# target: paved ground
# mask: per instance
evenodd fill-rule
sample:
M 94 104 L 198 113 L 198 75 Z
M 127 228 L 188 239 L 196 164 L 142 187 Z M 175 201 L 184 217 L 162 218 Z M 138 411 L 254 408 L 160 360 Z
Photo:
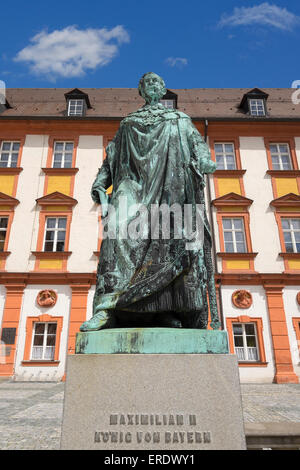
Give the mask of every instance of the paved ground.
M 46 450 L 59 449 L 62 414 L 63 409 L 64 383 L 20 382 L 5 381 L 0 381 L 0 449 L 23 450 Z M 251 429 L 263 422 L 270 427 L 270 423 L 274 423 L 273 427 L 283 425 L 287 430 L 300 425 L 300 385 L 288 384 L 279 385 L 273 384 L 242 384 L 242 395 L 245 425 Z

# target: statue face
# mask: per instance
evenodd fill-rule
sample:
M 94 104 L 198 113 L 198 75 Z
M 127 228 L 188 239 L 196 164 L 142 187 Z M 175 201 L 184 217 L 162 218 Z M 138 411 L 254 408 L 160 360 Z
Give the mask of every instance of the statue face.
M 141 96 L 144 98 L 147 104 L 154 104 L 158 102 L 164 95 L 166 91 L 163 80 L 157 74 L 150 72 L 151 73 L 145 74 L 141 81 L 139 88 Z

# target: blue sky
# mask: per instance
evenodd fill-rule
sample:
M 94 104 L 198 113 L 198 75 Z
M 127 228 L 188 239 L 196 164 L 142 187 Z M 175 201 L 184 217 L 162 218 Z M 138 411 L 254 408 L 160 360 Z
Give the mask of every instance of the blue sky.
M 136 0 L 58 1 L 44 2 L 33 0 L 28 2 L 12 0 L 1 5 L 2 18 L 0 33 L 0 80 L 5 81 L 7 87 L 64 87 L 69 88 L 100 87 L 137 87 L 140 76 L 145 72 L 153 71 L 164 77 L 167 88 L 213 88 L 290 87 L 293 80 L 300 80 L 299 54 L 300 32 L 300 2 L 295 0 L 284 1 L 278 0 L 267 2 L 256 0 L 210 0 L 204 3 L 199 0 Z

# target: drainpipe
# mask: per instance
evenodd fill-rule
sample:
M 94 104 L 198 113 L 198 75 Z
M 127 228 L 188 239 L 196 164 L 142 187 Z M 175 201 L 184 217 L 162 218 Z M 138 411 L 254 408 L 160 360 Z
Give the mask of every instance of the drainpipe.
M 212 202 L 210 183 L 209 175 L 206 175 L 206 183 L 208 198 L 209 216 L 209 220 L 211 229 L 212 241 L 212 248 L 214 264 L 215 272 L 218 276 L 218 270 L 216 250 L 215 239 L 215 231 L 213 218 L 211 200 Z M 223 331 L 224 327 L 223 306 L 222 300 L 221 287 L 221 278 L 219 281 L 219 300 L 220 316 L 221 328 Z M 208 126 L 208 121 L 209 120 L 205 119 L 204 138 L 205 143 L 207 142 Z

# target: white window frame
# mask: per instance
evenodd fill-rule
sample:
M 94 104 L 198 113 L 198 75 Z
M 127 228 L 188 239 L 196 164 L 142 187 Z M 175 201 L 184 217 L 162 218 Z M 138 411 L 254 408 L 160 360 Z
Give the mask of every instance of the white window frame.
M 236 160 L 235 147 L 233 142 L 215 142 L 214 145 L 215 157 L 217 165 L 217 169 L 229 169 L 228 166 L 228 164 L 226 156 L 229 155 L 233 155 L 234 163 L 234 168 L 230 168 L 230 170 L 232 169 L 236 169 Z M 218 165 L 217 160 L 217 156 L 221 156 L 220 155 L 222 156 L 223 163 L 223 167 L 225 168 L 219 168 Z M 225 145 L 231 145 L 232 147 L 232 152 L 230 152 L 230 153 L 225 150 Z M 220 154 L 220 152 L 216 150 L 216 145 L 222 145 L 222 151 Z
M 264 100 L 260 98 L 249 98 L 249 105 L 250 115 L 253 116 L 264 116 L 266 115 L 265 106 Z M 259 109 L 259 107 L 262 107 L 262 113 Z
M 4 140 L 1 142 L 0 157 L 0 167 L 4 168 L 3 167 L 1 164 L 5 162 L 3 161 L 2 160 L 2 155 L 3 153 L 7 153 L 9 154 L 7 163 L 6 168 L 11 167 L 17 167 L 18 163 L 20 148 L 20 141 L 8 141 Z M 13 154 L 17 154 L 17 161 L 16 161 L 14 166 L 12 166 L 12 156 Z M 10 144 L 10 149 L 8 150 L 3 150 L 3 144 Z M 18 151 L 14 151 L 13 148 L 14 144 L 18 144 L 19 146 Z
M 70 141 L 55 141 L 54 143 L 52 167 L 55 168 L 71 168 L 72 166 L 73 157 L 74 147 L 74 142 Z M 61 164 L 60 167 L 54 166 L 55 162 L 55 154 L 59 154 L 57 153 L 62 154 Z M 70 161 L 70 166 L 66 166 L 65 155 L 65 154 L 69 154 L 71 153 L 72 154 L 71 163 Z M 62 144 L 63 146 L 63 150 L 61 151 L 56 150 L 56 145 L 58 144 Z M 72 144 L 72 151 L 66 150 L 66 145 L 68 144 Z
M 34 325 L 32 337 L 31 351 L 31 355 L 30 356 L 31 360 L 49 361 L 53 361 L 55 356 L 55 350 L 57 337 L 57 323 L 55 322 L 35 322 Z M 45 325 L 43 336 L 43 345 L 41 346 L 34 346 L 34 341 L 36 334 L 36 326 L 41 324 Z M 51 334 L 48 335 L 48 325 L 53 325 L 51 324 L 56 324 L 56 330 L 55 335 Z M 50 336 L 55 336 L 55 340 L 54 345 L 50 346 L 47 346 L 47 337 Z M 34 352 L 34 348 L 42 348 L 42 357 L 36 357 Z M 47 353 L 46 355 L 47 348 L 51 348 L 51 352 L 50 357 L 47 357 Z M 41 337 L 43 335 L 37 334 Z
M 66 236 L 67 230 L 67 217 L 57 217 L 47 216 L 45 221 L 45 225 L 43 247 L 43 251 L 45 252 L 56 252 L 57 250 L 57 243 L 60 242 L 64 241 L 64 249 L 65 249 Z M 48 228 L 47 225 L 47 220 L 50 219 L 54 219 L 56 220 L 54 228 Z M 48 231 L 54 231 L 54 240 L 46 240 L 46 235 Z M 58 227 L 58 223 L 59 219 L 64 219 L 66 220 L 66 224 L 65 228 L 60 228 Z M 48 251 L 45 250 L 45 246 L 47 242 L 53 242 L 53 247 L 52 251 L 46 250 Z M 58 240 L 58 232 L 62 232 L 63 230 L 65 234 L 64 240 Z M 65 250 L 60 251 L 62 252 Z
M 256 326 L 255 322 L 241 323 L 234 322 L 232 325 L 234 349 L 235 353 L 237 356 L 238 362 L 259 362 L 260 358 L 258 343 L 258 339 Z M 254 336 L 256 347 L 247 347 L 247 336 Z M 246 335 L 246 326 L 251 324 L 254 328 L 254 335 Z M 235 336 L 241 336 L 243 339 L 243 346 L 235 346 Z M 234 325 L 238 325 L 242 327 L 242 335 L 234 335 Z
M 84 112 L 84 99 L 69 99 L 68 102 L 68 116 L 83 116 Z M 71 111 L 71 107 L 73 107 L 76 109 L 72 109 Z
M 165 107 L 168 109 L 175 109 L 175 100 L 171 99 L 164 99 L 160 100 L 160 103 Z
M 289 170 L 293 168 L 292 166 L 292 162 L 289 144 L 285 142 L 279 143 L 272 143 L 274 142 L 270 143 L 270 152 L 272 164 L 272 169 L 277 170 Z M 288 155 L 289 159 L 289 168 L 283 168 L 282 157 L 284 155 Z M 278 156 L 279 162 L 279 168 L 274 168 L 273 156 Z M 287 152 L 281 152 L 280 148 L 281 144 L 283 147 L 283 145 L 287 147 Z M 274 153 L 272 154 L 271 146 L 276 146 L 277 150 L 275 154 Z
M 293 217 L 295 218 L 282 217 L 281 222 L 283 234 L 285 249 L 287 253 L 300 253 L 300 248 L 298 252 L 297 247 L 297 243 L 295 237 L 295 232 L 300 233 L 300 229 L 296 228 L 293 227 L 293 220 L 297 220 L 298 223 L 300 220 L 300 218 Z M 291 234 L 291 240 L 293 251 L 287 251 L 286 243 L 290 243 L 291 242 L 286 242 L 284 235 L 286 231 L 287 232 Z M 282 222 L 287 220 L 289 224 L 289 228 L 284 228 Z
M 244 219 L 241 217 L 223 217 L 222 220 L 223 237 L 224 241 L 224 246 L 225 252 L 232 253 L 246 253 L 247 251 L 247 244 L 245 230 Z M 238 251 L 237 248 L 237 243 L 242 243 L 236 239 L 236 232 L 243 232 L 244 251 Z M 234 226 L 234 220 L 238 220 L 242 221 L 242 229 L 236 229 Z M 230 242 L 225 240 L 225 233 L 227 232 L 231 232 L 232 234 L 232 241 Z M 226 243 L 232 243 L 233 245 L 234 251 L 227 251 L 226 248 Z M 225 219 L 226 221 L 230 220 L 231 222 L 231 228 L 229 229 L 224 228 L 224 223 Z
M 0 226 L 0 232 L 5 232 L 5 236 L 3 242 L 4 242 L 3 245 L 3 251 L 0 246 L 0 252 L 3 252 L 4 250 L 5 243 L 7 234 L 8 226 L 9 217 L 7 216 L 0 216 L 0 221 L 1 219 L 5 219 L 7 220 L 7 224 L 6 228 L 4 228 Z

